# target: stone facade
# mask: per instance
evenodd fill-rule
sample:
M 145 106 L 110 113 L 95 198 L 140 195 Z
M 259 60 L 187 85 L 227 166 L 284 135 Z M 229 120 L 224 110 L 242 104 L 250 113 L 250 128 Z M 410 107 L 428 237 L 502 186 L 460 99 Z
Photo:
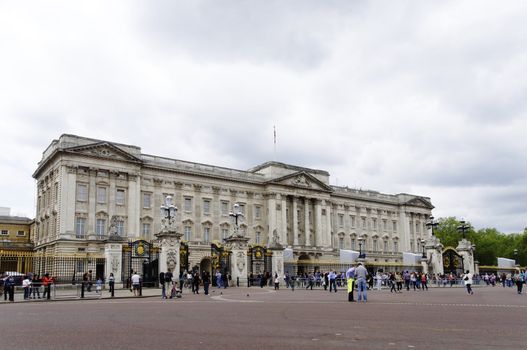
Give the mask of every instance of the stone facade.
M 161 215 L 159 209 L 166 195 L 171 195 L 178 210 L 175 226 L 184 240 L 189 242 L 190 265 L 200 264 L 201 259 L 210 257 L 210 241 L 221 241 L 232 233 L 233 224 L 229 215 L 234 203 L 239 203 L 244 216 L 240 226 L 241 233 L 249 239 L 249 244 L 269 245 L 275 240 L 284 247 L 292 248 L 296 258 L 318 261 L 339 259 L 339 249 L 359 250 L 358 237 L 364 238 L 362 249 L 371 261 L 394 263 L 401 262 L 401 252 L 422 252 L 421 241 L 431 237 L 426 224 L 433 208 L 429 198 L 406 194 L 384 194 L 377 192 L 329 185 L 329 172 L 274 162 L 268 162 L 244 171 L 143 154 L 139 147 L 65 134 L 53 141 L 45 151 L 33 175 L 37 182 L 38 197 L 36 219 L 35 245 L 37 250 L 55 253 L 74 253 L 80 250 L 87 252 L 104 254 L 104 244 L 111 228 L 117 234 L 130 240 L 142 238 L 151 241 L 161 230 Z

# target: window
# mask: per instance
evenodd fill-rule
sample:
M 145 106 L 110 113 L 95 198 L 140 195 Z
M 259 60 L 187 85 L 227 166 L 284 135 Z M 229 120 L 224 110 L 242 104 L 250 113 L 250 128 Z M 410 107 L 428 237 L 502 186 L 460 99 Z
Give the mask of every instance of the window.
M 151 224 L 149 223 L 143 223 L 142 226 L 142 234 L 145 238 L 146 237 L 150 236 L 151 232 Z
M 203 241 L 207 243 L 210 241 L 210 228 L 208 227 L 204 227 L 203 236 Z
M 117 189 L 116 196 L 116 204 L 119 205 L 125 205 L 125 190 L 123 189 Z
M 260 219 L 261 217 L 261 207 L 259 206 L 255 206 L 255 219 Z
M 76 238 L 84 238 L 85 234 L 86 223 L 86 219 L 81 217 L 77 217 L 76 220 Z
M 398 246 L 398 242 L 396 241 L 395 240 L 393 244 L 394 248 L 394 252 L 397 253 L 399 250 Z
M 344 249 L 344 239 L 343 237 L 339 237 L 339 243 L 338 241 L 339 247 L 339 249 Z
M 84 260 L 78 260 L 76 264 L 76 271 L 79 272 L 84 272 Z
M 97 203 L 106 203 L 107 201 L 107 188 L 105 187 L 97 187 Z
M 21 230 L 20 229 L 17 233 L 17 236 L 25 236 L 25 231 Z
M 351 249 L 354 250 L 356 249 L 356 241 L 353 237 L 351 240 Z
M 344 215 L 342 214 L 338 214 L 338 225 L 339 227 L 343 227 L 344 223 Z
M 226 239 L 228 236 L 228 230 L 227 228 L 223 228 L 221 229 L 222 235 L 222 239 Z
M 373 239 L 373 251 L 378 251 L 378 241 L 377 239 Z
M 413 252 L 414 252 L 414 240 L 410 240 L 410 251 Z
M 351 215 L 350 217 L 351 221 L 351 227 L 354 228 L 355 228 L 355 216 Z
M 88 186 L 85 184 L 77 184 L 77 201 L 85 202 L 88 198 Z
M 246 213 L 245 208 L 245 204 L 241 203 L 239 203 L 239 209 L 241 213 L 245 216 Z
M 152 194 L 150 193 L 143 193 L 143 208 L 148 209 L 152 208 L 151 207 L 151 200 Z
M 383 230 L 386 231 L 387 231 L 387 220 L 383 220 Z
M 255 238 L 255 244 L 260 244 L 261 242 L 261 233 L 260 231 L 256 231 Z
M 227 201 L 222 201 L 221 204 L 221 215 L 225 216 L 229 215 L 229 202 Z
M 205 215 L 209 215 L 210 213 L 210 208 L 211 200 L 209 199 L 204 199 L 203 202 L 203 212 Z
M 7 230 L 1 230 L 1 235 L 8 235 L 9 233 L 9 231 Z
M 392 223 L 392 230 L 393 232 L 397 232 L 397 223 L 398 222 L 394 221 Z
M 377 219 L 374 218 L 372 219 L 373 223 L 373 229 L 376 230 L 377 230 Z
M 383 243 L 383 250 L 384 252 L 388 252 L 388 241 L 385 240 Z
M 185 197 L 184 200 L 184 208 L 185 212 L 192 212 L 192 198 L 188 197 Z
M 97 219 L 96 222 L 96 234 L 99 236 L 104 236 L 106 232 L 106 220 L 104 219 Z
M 190 241 L 191 239 L 191 232 L 192 234 L 191 227 L 189 226 L 185 226 L 184 229 L 184 238 L 186 241 Z
M 116 223 L 116 234 L 120 236 L 124 236 L 124 221 L 122 220 L 117 220 Z
M 366 218 L 364 217 L 361 218 L 362 222 L 362 228 L 365 229 L 366 229 Z

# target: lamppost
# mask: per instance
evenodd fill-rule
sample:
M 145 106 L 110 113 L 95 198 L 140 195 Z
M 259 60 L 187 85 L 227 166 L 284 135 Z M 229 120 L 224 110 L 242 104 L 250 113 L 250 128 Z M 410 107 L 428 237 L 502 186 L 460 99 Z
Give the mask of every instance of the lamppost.
M 359 246 L 359 259 L 363 259 L 365 258 L 365 254 L 362 253 L 362 243 L 364 240 L 363 236 L 358 238 Z
M 428 258 L 427 257 L 425 250 L 425 242 L 427 242 L 423 239 L 421 240 L 422 250 L 422 258 L 424 259 Z
M 514 249 L 513 254 L 514 252 L 515 265 L 518 265 L 518 249 Z
M 177 210 L 178 210 L 176 206 L 172 203 L 173 198 L 169 195 L 170 196 L 166 196 L 165 201 L 163 205 L 161 205 L 160 209 L 162 220 L 163 225 L 165 225 L 165 227 L 171 227 L 174 223 Z
M 463 239 L 466 239 L 466 232 L 470 229 L 470 225 L 468 224 L 463 220 L 462 221 L 461 219 L 460 224 L 457 228 L 458 231 L 462 233 L 463 237 Z
M 440 224 L 438 222 L 434 221 L 434 217 L 430 215 L 429 220 L 426 224 L 426 227 L 431 229 L 432 236 L 434 236 L 434 228 L 438 228 L 436 227 Z
M 239 227 L 238 225 L 239 217 L 243 217 L 244 216 L 240 208 L 240 205 L 237 203 L 236 202 L 233 206 L 233 211 L 229 213 L 229 216 L 233 218 L 234 220 L 234 234 L 237 235 L 238 235 L 238 231 Z

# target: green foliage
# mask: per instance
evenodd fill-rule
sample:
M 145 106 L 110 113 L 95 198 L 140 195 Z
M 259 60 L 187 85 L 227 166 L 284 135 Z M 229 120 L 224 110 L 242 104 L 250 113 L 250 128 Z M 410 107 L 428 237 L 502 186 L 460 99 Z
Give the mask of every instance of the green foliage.
M 527 227 L 522 234 L 506 234 L 500 233 L 496 228 L 486 228 L 475 231 L 472 226 L 466 233 L 467 239 L 475 245 L 475 259 L 482 265 L 496 265 L 498 256 L 513 259 L 515 258 L 514 251 L 516 248 L 518 252 L 517 256 L 520 266 L 527 266 Z M 458 243 L 462 238 L 462 235 L 458 228 L 461 222 L 454 217 L 452 217 L 438 219 L 439 226 L 433 231 L 445 247 L 448 246 L 457 247 Z

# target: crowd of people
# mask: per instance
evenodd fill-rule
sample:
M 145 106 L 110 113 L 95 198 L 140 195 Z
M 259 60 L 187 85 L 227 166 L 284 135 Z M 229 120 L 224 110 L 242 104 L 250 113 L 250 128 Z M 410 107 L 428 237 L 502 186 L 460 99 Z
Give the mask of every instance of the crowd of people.
M 51 297 L 51 287 L 55 282 L 54 278 L 49 273 L 45 273 L 42 277 L 37 274 L 29 273 L 23 276 L 7 273 L 3 273 L 0 279 L 0 291 L 4 296 L 4 301 L 14 302 L 15 288 L 17 284 L 17 280 L 22 279 L 21 283 L 23 290 L 23 300 L 38 299 L 44 299 L 49 300 Z

